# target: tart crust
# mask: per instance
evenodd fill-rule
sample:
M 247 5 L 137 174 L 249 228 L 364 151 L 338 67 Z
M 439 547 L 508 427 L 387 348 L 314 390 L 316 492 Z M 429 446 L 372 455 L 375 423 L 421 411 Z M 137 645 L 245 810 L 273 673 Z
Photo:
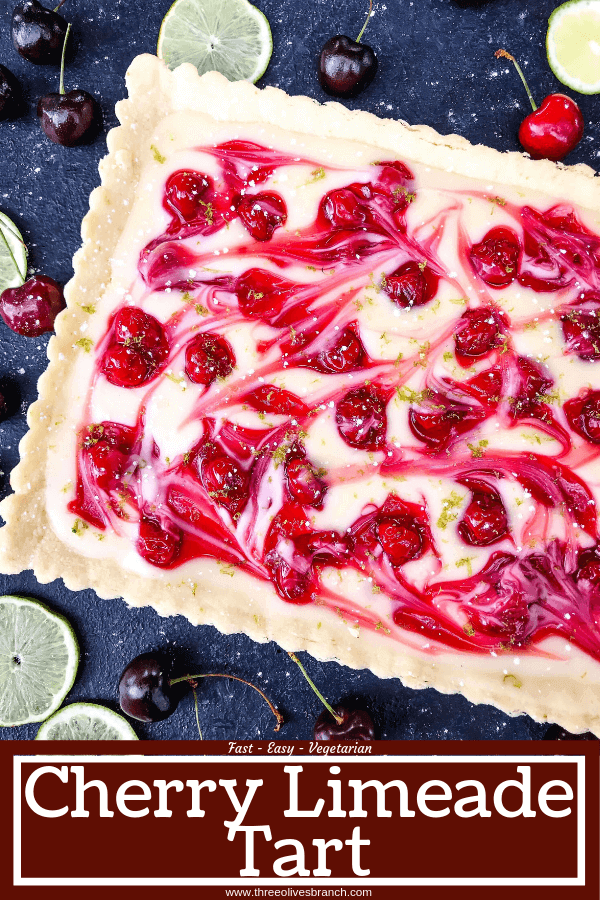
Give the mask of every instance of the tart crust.
M 8 575 L 32 568 L 40 583 L 61 578 L 70 590 L 92 588 L 103 598 L 121 597 L 132 606 L 152 606 L 163 616 L 183 614 L 194 624 L 213 624 L 225 633 L 243 632 L 259 642 L 273 640 L 288 650 L 306 650 L 321 660 L 335 659 L 354 668 L 368 668 L 381 677 L 399 677 L 409 688 L 431 686 L 444 693 L 460 693 L 473 702 L 491 704 L 512 715 L 526 713 L 540 721 L 555 721 L 573 733 L 588 729 L 600 736 L 600 664 L 578 652 L 552 662 L 514 653 L 495 660 L 488 656 L 442 651 L 431 656 L 419 655 L 378 633 L 351 632 L 335 614 L 321 608 L 291 606 L 280 601 L 264 604 L 264 587 L 239 570 L 230 577 L 214 570 L 191 590 L 189 583 L 154 579 L 124 570 L 115 560 L 85 557 L 64 544 L 53 530 L 46 506 L 46 470 L 51 461 L 50 447 L 62 413 L 69 404 L 67 373 L 74 367 L 78 351 L 75 345 L 87 315 L 77 303 L 77 297 L 101 294 L 112 281 L 111 259 L 126 224 L 143 169 L 152 159 L 152 135 L 164 117 L 187 109 L 204 113 L 221 122 L 264 124 L 286 128 L 318 142 L 327 137 L 355 141 L 435 168 L 514 187 L 568 197 L 572 203 L 590 211 L 597 221 L 600 210 L 600 185 L 588 166 L 567 167 L 471 144 L 459 136 L 441 136 L 429 127 L 385 120 L 332 103 L 321 105 L 307 97 L 290 97 L 273 87 L 262 90 L 243 82 L 233 84 L 214 72 L 200 78 L 194 67 L 186 64 L 172 73 L 152 55 L 137 56 L 126 73 L 129 98 L 116 105 L 120 126 L 108 133 L 108 155 L 100 164 L 101 185 L 90 196 L 90 210 L 82 222 L 82 246 L 74 258 L 74 276 L 65 289 L 67 308 L 56 320 L 56 334 L 48 345 L 49 367 L 39 381 L 39 399 L 28 409 L 29 430 L 20 444 L 21 460 L 10 478 L 14 493 L 0 504 L 0 512 L 6 523 L 0 532 L 0 569 Z

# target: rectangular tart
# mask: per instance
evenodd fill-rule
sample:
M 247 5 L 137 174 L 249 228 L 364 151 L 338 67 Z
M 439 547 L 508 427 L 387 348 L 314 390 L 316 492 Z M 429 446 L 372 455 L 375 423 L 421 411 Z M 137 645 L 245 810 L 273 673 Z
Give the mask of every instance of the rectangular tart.
M 109 154 L 100 165 L 102 185 L 93 192 L 56 332 L 12 480 L 14 493 L 1 503 L 0 568 L 8 574 L 31 568 L 42 583 L 61 577 L 71 590 L 85 589 L 232 631 L 394 678 L 412 687 L 430 686 L 517 713 L 600 734 L 600 553 L 597 542 L 597 505 L 600 497 L 600 189 L 592 169 L 538 162 L 341 107 L 196 72 L 190 65 L 170 72 L 155 57 L 135 58 L 127 74 L 129 98 L 116 106 L 121 125 L 108 135 Z

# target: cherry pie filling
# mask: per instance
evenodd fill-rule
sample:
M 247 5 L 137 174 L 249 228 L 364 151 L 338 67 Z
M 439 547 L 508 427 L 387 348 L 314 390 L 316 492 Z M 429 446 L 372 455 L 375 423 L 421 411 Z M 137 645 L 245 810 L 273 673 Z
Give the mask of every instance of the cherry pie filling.
M 459 225 L 458 248 L 463 278 L 475 289 L 456 306 L 456 315 L 410 355 L 383 359 L 370 356 L 356 311 L 365 285 L 393 306 L 396 327 L 402 328 L 402 317 L 435 305 L 442 280 L 458 282 L 437 256 L 440 229 L 421 241 L 407 219 L 420 189 L 408 167 L 398 161 L 379 162 L 365 169 L 364 178 L 326 191 L 310 226 L 294 231 L 285 228 L 290 210 L 271 182 L 288 167 L 305 163 L 315 178 L 326 177 L 323 167 L 249 142 L 234 141 L 201 150 L 217 161 L 219 176 L 191 170 L 176 171 L 167 178 L 162 202 L 170 223 L 140 254 L 137 280 L 149 294 L 182 292 L 182 308 L 163 323 L 136 303 L 121 303 L 96 350 L 94 386 L 104 380 L 124 391 L 143 391 L 136 426 L 109 421 L 81 423 L 76 490 L 68 511 L 103 533 L 136 522 L 136 552 L 151 566 L 171 570 L 199 557 L 211 557 L 272 584 L 282 600 L 291 604 L 323 604 L 367 628 L 390 632 L 376 614 L 336 591 L 326 571 L 351 569 L 390 599 L 393 625 L 445 647 L 476 653 L 522 648 L 534 653 L 542 638 L 557 634 L 600 660 L 600 548 L 598 544 L 596 497 L 585 475 L 600 455 L 600 391 L 592 388 L 600 347 L 600 240 L 567 204 L 541 210 L 502 201 L 502 212 L 513 224 L 494 225 L 475 243 Z M 332 414 L 339 438 L 392 486 L 381 504 L 367 503 L 348 528 L 319 529 L 318 516 L 332 491 L 343 484 L 349 491 L 366 477 L 362 463 L 324 470 L 311 456 L 306 439 L 316 421 Z M 514 285 L 554 299 L 543 321 L 557 324 L 562 346 L 552 351 L 586 363 L 590 382 L 563 400 L 545 360 L 519 352 L 517 339 L 531 323 L 501 308 L 498 294 Z M 177 459 L 165 459 L 147 428 L 146 413 L 154 394 L 175 369 L 198 392 L 192 415 L 201 426 L 201 439 Z M 241 372 L 225 326 L 254 322 L 261 365 L 249 374 Z M 403 497 L 403 481 L 433 476 L 455 485 L 436 518 L 426 502 Z M 231 251 L 231 272 L 211 269 L 214 253 L 202 245 L 235 222 L 242 226 L 245 240 Z M 490 448 L 483 435 L 492 426 L 506 432 L 525 427 L 538 436 L 529 453 Z M 439 548 L 449 522 L 464 546 L 465 561 L 457 577 L 447 577 Z M 321 377 L 316 395 L 300 396 L 276 384 L 279 374 L 299 369 Z M 389 439 L 389 404 L 400 397 L 406 442 Z M 507 506 L 510 485 L 528 497 L 518 530 Z M 241 407 L 258 413 L 260 428 L 239 424 L 231 412 Z M 470 551 L 486 547 L 485 563 L 472 570 Z M 428 564 L 428 579 L 412 577 L 418 562 Z M 406 385 L 417 371 L 422 378 L 419 392 Z M 558 511 L 564 527 L 558 535 L 551 520 Z M 299 267 L 312 274 L 307 282 L 298 280 Z M 551 453 L 539 449 L 542 439 L 553 443 Z

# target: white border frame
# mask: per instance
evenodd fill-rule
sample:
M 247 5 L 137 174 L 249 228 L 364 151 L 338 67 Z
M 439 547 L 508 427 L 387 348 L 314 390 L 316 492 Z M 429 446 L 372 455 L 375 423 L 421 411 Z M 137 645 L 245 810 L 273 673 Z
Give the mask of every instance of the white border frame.
M 585 886 L 585 756 L 534 755 L 524 756 L 478 756 L 474 755 L 441 757 L 401 756 L 374 756 L 360 759 L 361 764 L 370 762 L 399 763 L 495 763 L 502 762 L 523 764 L 557 762 L 574 762 L 577 766 L 577 876 L 573 878 L 392 878 L 339 878 L 335 879 L 307 877 L 273 878 L 65 878 L 24 878 L 21 874 L 21 805 L 22 787 L 21 766 L 23 762 L 32 763 L 32 757 L 18 755 L 13 760 L 13 886 L 163 886 L 282 887 L 287 885 L 313 887 L 362 886 L 366 887 L 381 886 Z M 224 762 L 239 763 L 241 759 L 227 756 L 132 756 L 101 756 L 96 762 L 131 762 L 137 765 L 149 762 Z M 53 755 L 35 757 L 36 765 L 90 763 L 90 756 Z M 337 763 L 355 761 L 359 757 L 332 755 L 317 758 L 291 754 L 285 762 L 293 760 L 303 763 Z M 280 764 L 285 761 L 278 757 L 257 755 L 244 758 L 243 763 L 269 762 Z

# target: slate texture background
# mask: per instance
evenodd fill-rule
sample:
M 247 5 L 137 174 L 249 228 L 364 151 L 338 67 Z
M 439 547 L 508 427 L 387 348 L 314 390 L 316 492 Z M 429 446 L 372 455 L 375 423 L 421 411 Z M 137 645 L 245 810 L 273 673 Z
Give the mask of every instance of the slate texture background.
M 556 0 L 483 0 L 375 0 L 375 13 L 364 38 L 379 55 L 379 75 L 361 97 L 347 104 L 383 116 L 427 123 L 443 133 L 457 132 L 474 142 L 485 142 L 501 150 L 518 149 L 515 132 L 530 106 L 512 65 L 494 60 L 494 50 L 503 46 L 520 59 L 537 99 L 562 88 L 547 66 L 544 46 L 547 20 Z M 66 90 L 77 87 L 92 91 L 102 105 L 104 132 L 91 146 L 68 150 L 50 143 L 39 129 L 34 111 L 38 97 L 58 87 L 58 70 L 25 63 L 11 46 L 10 24 L 13 2 L 0 3 L 0 61 L 12 70 L 23 84 L 27 109 L 18 120 L 0 123 L 0 208 L 18 224 L 30 249 L 30 272 L 43 271 L 64 283 L 71 276 L 71 258 L 79 243 L 79 224 L 86 211 L 88 194 L 98 182 L 97 163 L 105 152 L 104 133 L 115 124 L 114 103 L 124 96 L 124 74 L 132 57 L 141 52 L 154 52 L 160 23 L 170 0 L 67 0 L 61 12 L 72 22 L 77 49 L 66 73 Z M 90 591 L 72 594 L 59 582 L 40 586 L 29 572 L 13 577 L 0 577 L 0 593 L 18 592 L 38 597 L 69 617 L 81 641 L 82 657 L 77 681 L 68 699 L 98 701 L 116 709 L 116 686 L 121 669 L 138 653 L 159 647 L 174 648 L 181 657 L 181 671 L 229 672 L 256 681 L 283 711 L 287 722 L 275 737 L 270 711 L 253 691 L 233 682 L 213 678 L 199 691 L 200 719 L 206 739 L 309 738 L 321 705 L 286 654 L 273 644 L 257 645 L 244 636 L 223 636 L 211 627 L 194 628 L 182 618 L 162 619 L 151 610 L 130 610 L 120 601 L 101 601 Z M 382 739 L 540 739 L 547 729 L 524 716 L 512 719 L 489 707 L 475 707 L 460 697 L 445 697 L 430 689 L 412 692 L 395 680 L 380 681 L 367 671 L 358 672 L 304 657 L 308 670 L 332 702 L 347 700 L 370 708 Z M 315 59 L 324 41 L 336 32 L 357 36 L 369 5 L 364 0 L 256 0 L 272 25 L 274 48 L 271 64 L 260 83 L 325 100 L 316 77 Z M 0 492 L 9 492 L 8 475 L 18 459 L 18 442 L 25 430 L 25 411 L 36 396 L 36 381 L 45 367 L 47 337 L 31 340 L 16 335 L 0 326 L 0 387 L 12 401 L 15 414 L 0 426 Z M 134 723 L 140 738 L 191 739 L 197 737 L 191 697 L 187 697 L 169 720 L 148 727 Z M 584 139 L 568 161 L 598 164 L 598 103 L 596 97 L 578 97 L 587 124 Z M 0 740 L 34 738 L 38 725 L 0 729 Z

